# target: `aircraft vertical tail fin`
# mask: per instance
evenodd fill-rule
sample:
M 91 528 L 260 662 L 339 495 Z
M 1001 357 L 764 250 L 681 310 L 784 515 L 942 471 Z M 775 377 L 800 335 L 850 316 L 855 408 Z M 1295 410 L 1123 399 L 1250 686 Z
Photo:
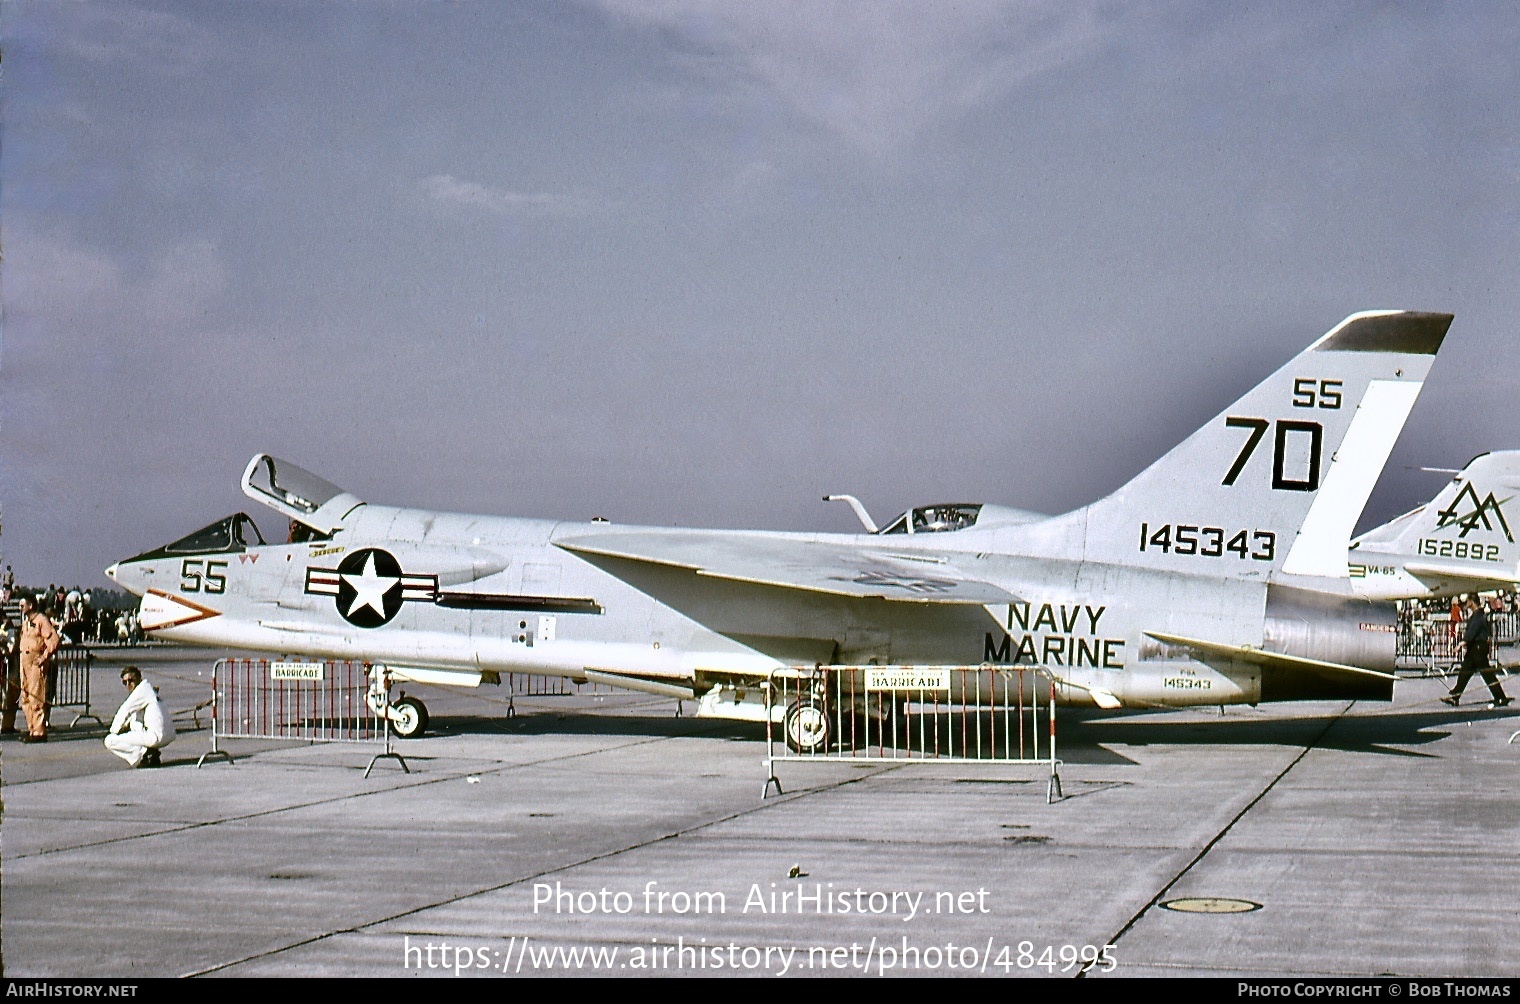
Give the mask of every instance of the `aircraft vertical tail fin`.
M 1520 494 L 1520 450 L 1485 453 L 1471 460 L 1430 502 L 1358 537 L 1352 544 L 1349 558 L 1353 577 L 1370 566 L 1403 565 L 1404 570 L 1438 592 L 1453 592 L 1511 584 L 1520 581 L 1520 544 L 1516 540 L 1520 507 L 1512 503 Z
M 1111 496 L 1059 519 L 1079 522 L 1086 560 L 1204 573 L 1265 577 L 1274 572 L 1345 577 L 1351 533 L 1416 398 L 1453 317 L 1449 314 L 1406 311 L 1373 311 L 1354 313 Z

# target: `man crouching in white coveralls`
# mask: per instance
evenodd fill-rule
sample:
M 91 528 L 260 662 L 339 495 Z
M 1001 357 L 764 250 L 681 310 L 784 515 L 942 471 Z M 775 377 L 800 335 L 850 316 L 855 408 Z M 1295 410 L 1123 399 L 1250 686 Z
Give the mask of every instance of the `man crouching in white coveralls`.
M 137 666 L 126 666 L 121 672 L 121 681 L 131 692 L 117 712 L 104 742 L 106 748 L 134 767 L 160 767 L 159 748 L 168 745 L 176 737 L 172 721 L 162 710 L 155 688 L 143 679 Z

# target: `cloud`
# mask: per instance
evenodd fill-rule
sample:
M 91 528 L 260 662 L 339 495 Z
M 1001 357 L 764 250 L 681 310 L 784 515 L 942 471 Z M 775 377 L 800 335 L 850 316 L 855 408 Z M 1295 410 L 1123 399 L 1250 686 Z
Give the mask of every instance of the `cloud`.
M 1091 3 L 974 1 L 945 6 L 903 1 L 866 4 L 830 2 L 713 5 L 702 0 L 596 0 L 609 14 L 637 27 L 664 33 L 678 56 L 697 72 L 726 74 L 729 85 L 762 89 L 808 119 L 859 147 L 882 155 L 910 144 L 934 122 L 952 119 L 1000 98 L 1035 77 L 1088 55 L 1104 44 L 1109 30 Z
M 39 22 L 52 22 L 48 34 L 67 51 L 80 58 L 95 64 L 127 64 L 140 70 L 174 74 L 194 71 L 221 52 L 221 45 L 214 33 L 187 19 L 161 10 L 149 10 L 122 3 L 59 3 L 38 5 Z
M 86 344 L 106 344 L 117 339 L 151 343 L 165 335 L 193 329 L 227 286 L 227 273 L 214 242 L 193 240 L 164 249 L 140 275 L 129 275 L 115 258 L 58 235 L 21 225 L 13 229 L 6 264 L 6 309 L 11 321 L 7 333 L 13 337 L 7 348 L 18 353 L 18 360 L 30 350 L 47 346 L 55 352 L 65 345 L 76 351 Z
M 584 196 L 567 194 L 514 192 L 458 178 L 448 174 L 434 174 L 422 180 L 422 189 L 429 198 L 441 203 L 483 210 L 498 216 L 558 216 L 579 215 L 589 210 L 591 204 Z

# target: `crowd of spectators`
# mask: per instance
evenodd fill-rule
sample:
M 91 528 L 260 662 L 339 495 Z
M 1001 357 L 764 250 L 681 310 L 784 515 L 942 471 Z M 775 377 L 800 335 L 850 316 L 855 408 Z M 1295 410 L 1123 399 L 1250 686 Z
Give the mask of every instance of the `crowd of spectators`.
M 1412 621 L 1416 620 L 1433 621 L 1445 619 L 1451 622 L 1459 622 L 1463 619 L 1460 603 L 1462 596 L 1436 599 L 1416 599 L 1401 601 L 1399 605 L 1402 618 Z M 1520 613 L 1520 597 L 1514 592 L 1500 592 L 1485 595 L 1479 593 L 1479 600 L 1485 604 L 1491 615 Z
M 1449 650 L 1462 638 L 1465 620 L 1461 603 L 1463 596 L 1435 599 L 1416 599 L 1400 601 L 1398 632 L 1400 654 L 1421 655 Z M 1492 644 L 1496 646 L 1513 644 L 1520 640 L 1520 596 L 1511 591 L 1478 594 L 1477 598 L 1488 610 L 1492 626 Z
M 0 606 L 9 608 L 24 595 L 34 597 L 38 610 L 48 617 L 68 641 L 73 643 L 114 644 L 135 645 L 143 639 L 135 608 L 120 609 L 98 604 L 90 589 L 49 584 L 45 589 L 16 586 L 11 566 L 6 566 L 0 577 Z M 11 620 L 10 614 L 0 614 Z

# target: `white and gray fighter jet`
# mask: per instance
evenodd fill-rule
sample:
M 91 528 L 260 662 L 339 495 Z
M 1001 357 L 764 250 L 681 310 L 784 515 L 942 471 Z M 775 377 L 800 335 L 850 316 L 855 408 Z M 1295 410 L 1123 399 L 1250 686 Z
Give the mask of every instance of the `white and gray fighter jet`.
M 554 674 L 700 702 L 698 714 L 758 721 L 780 718 L 793 745 L 821 747 L 831 715 L 766 707 L 757 684 L 778 668 L 799 665 L 1013 665 L 1037 667 L 1056 681 L 1059 701 L 1102 708 L 1208 705 L 1330 698 L 1391 699 L 1395 653 L 1395 607 L 1357 595 L 1348 560 L 1351 534 L 1453 318 L 1439 313 L 1372 311 L 1350 316 L 1114 494 L 1064 515 L 1048 516 L 991 504 L 934 504 L 909 510 L 879 529 L 853 498 L 864 532 L 850 534 L 660 528 L 458 514 L 369 504 L 303 469 L 264 454 L 252 458 L 242 478 L 244 493 L 291 520 L 291 540 L 267 544 L 247 514 L 231 516 L 173 543 L 115 564 L 106 573 L 142 598 L 140 619 L 148 635 L 175 641 L 384 664 L 396 678 L 475 687 L 506 672 Z M 401 731 L 416 730 L 426 713 L 414 704 Z M 1032 679 L 1033 674 L 982 674 L 995 680 Z

